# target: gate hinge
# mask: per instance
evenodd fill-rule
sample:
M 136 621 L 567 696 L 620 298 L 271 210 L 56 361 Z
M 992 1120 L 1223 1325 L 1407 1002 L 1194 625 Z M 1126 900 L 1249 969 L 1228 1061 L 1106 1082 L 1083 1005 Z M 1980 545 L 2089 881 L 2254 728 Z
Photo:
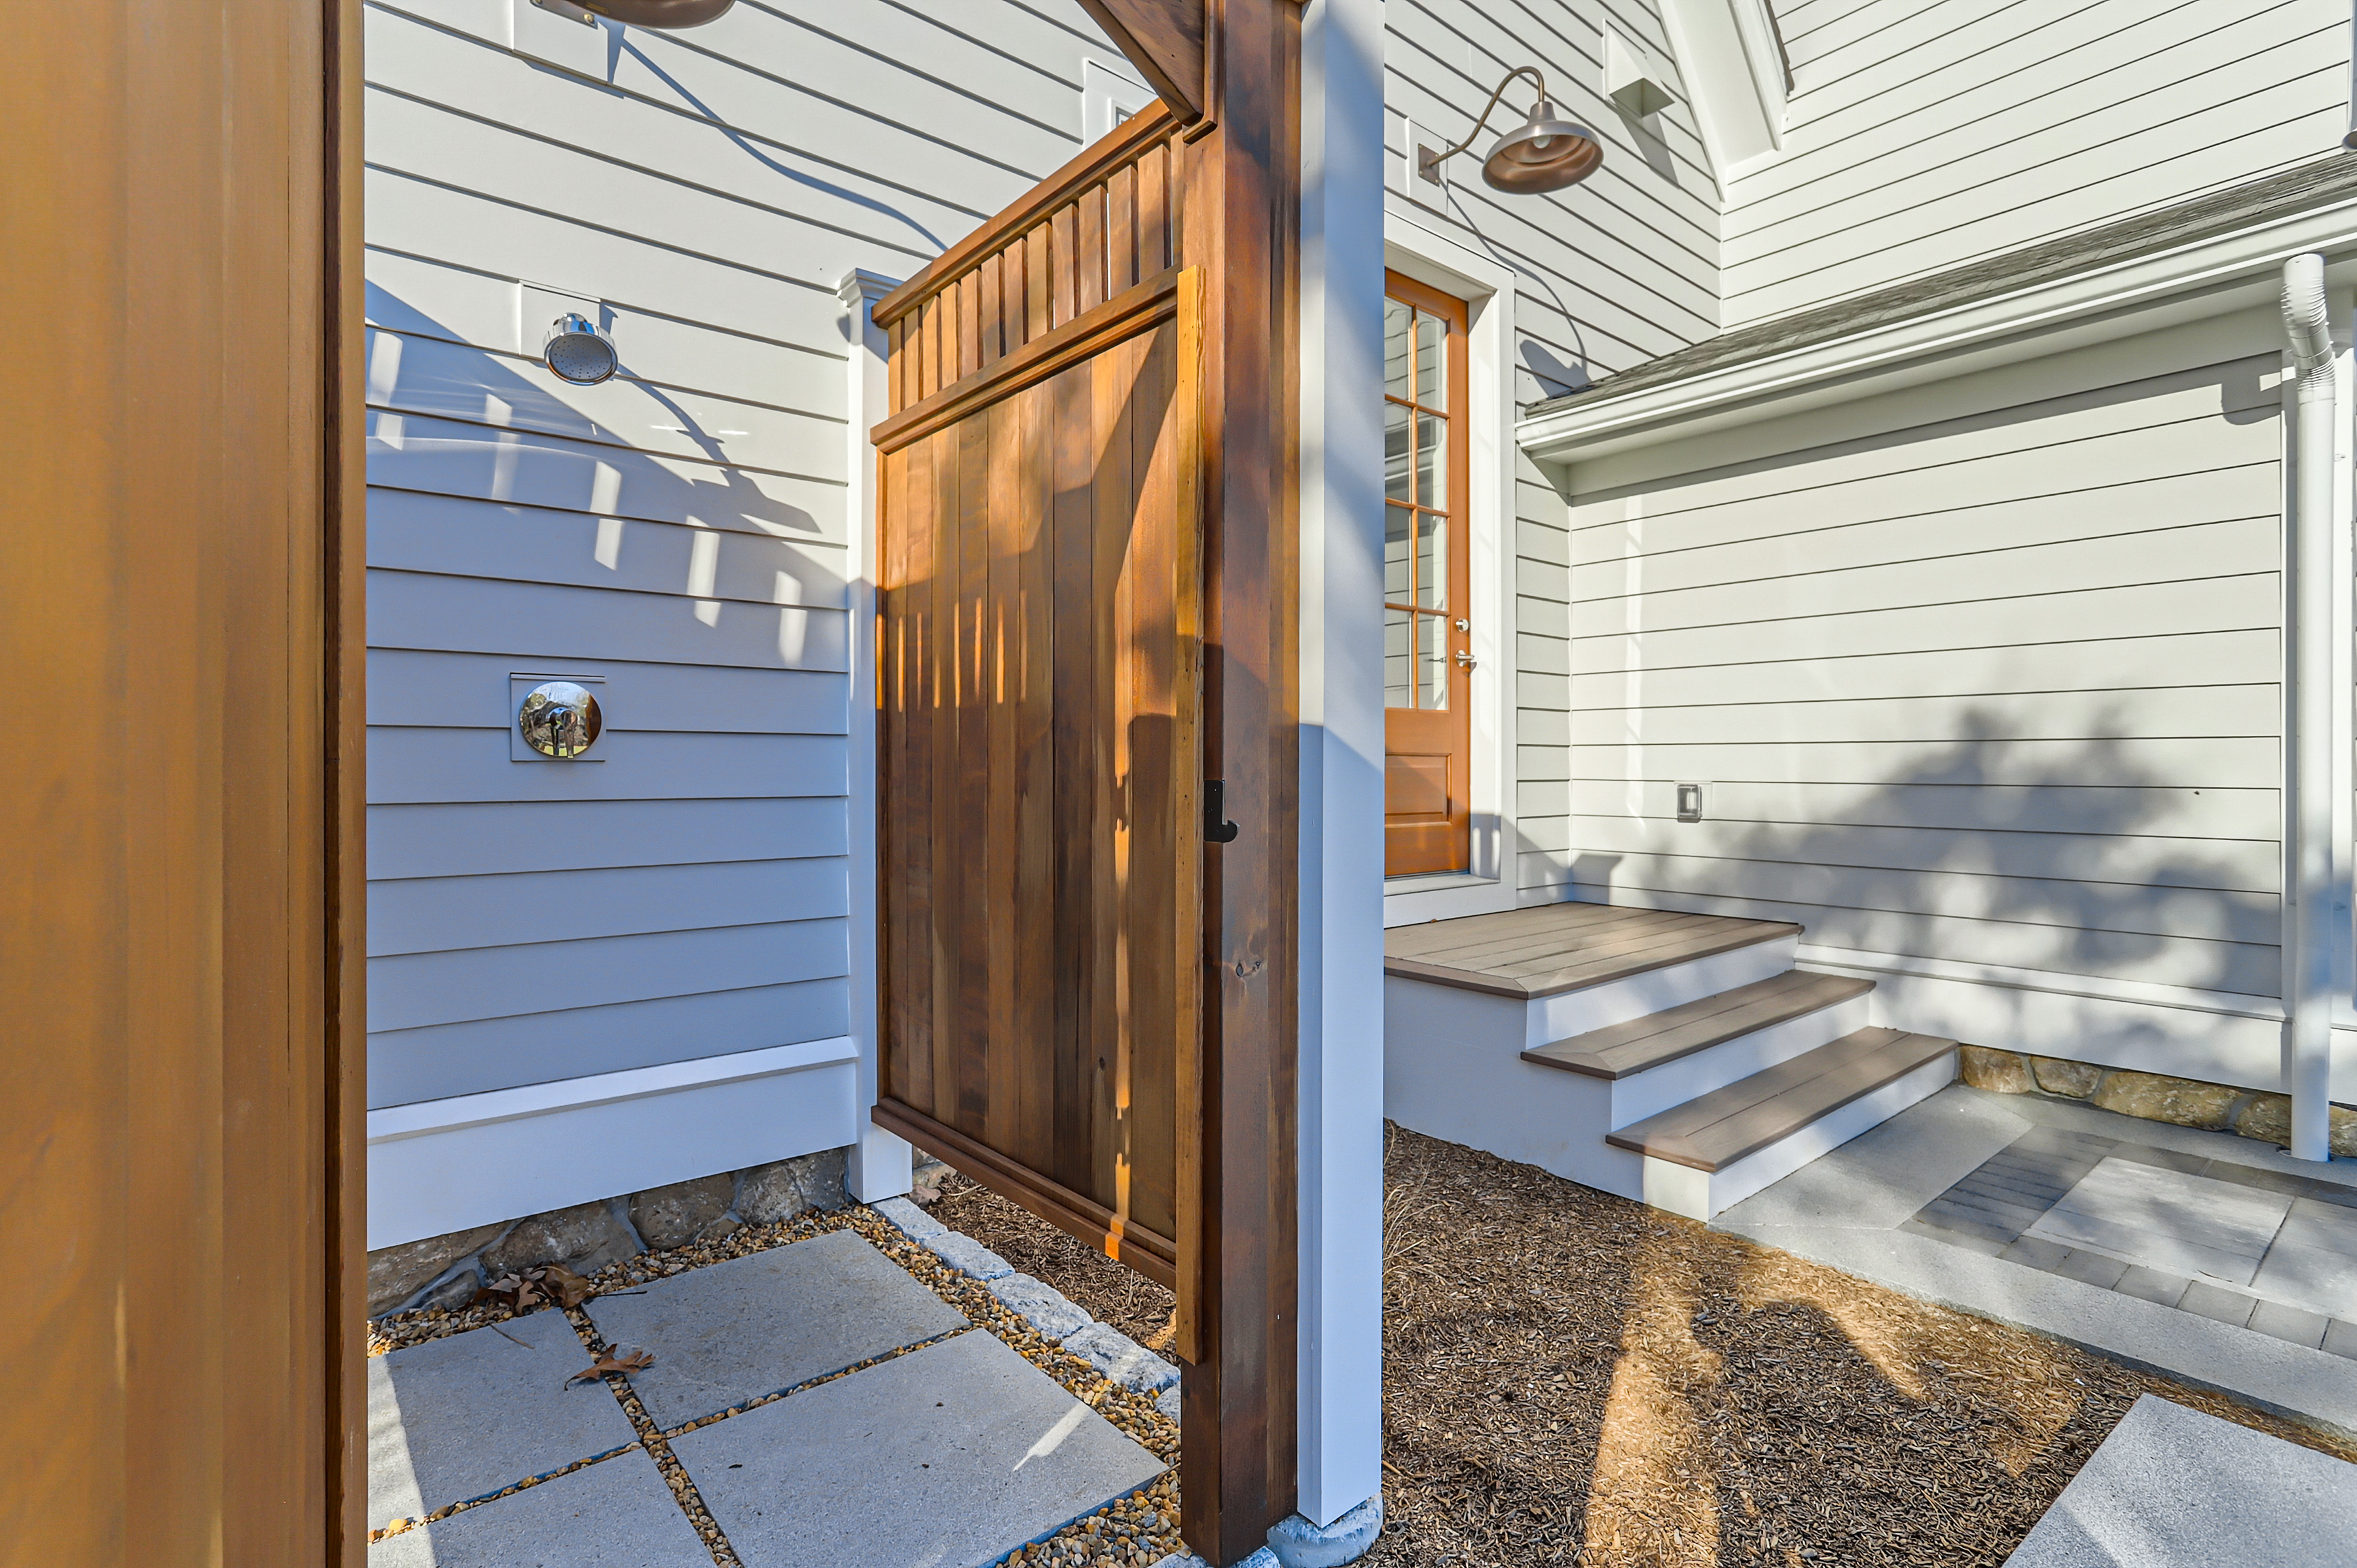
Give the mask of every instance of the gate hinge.
M 1226 819 L 1224 804 L 1224 782 L 1220 779 L 1210 779 L 1205 782 L 1204 827 L 1206 841 L 1223 844 L 1234 841 L 1240 831 L 1238 824 Z

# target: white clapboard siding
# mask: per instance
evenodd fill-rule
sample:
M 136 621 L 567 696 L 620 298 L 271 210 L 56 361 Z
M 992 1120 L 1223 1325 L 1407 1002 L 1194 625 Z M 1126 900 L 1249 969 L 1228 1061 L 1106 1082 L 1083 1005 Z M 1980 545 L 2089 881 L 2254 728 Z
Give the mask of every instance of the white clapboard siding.
M 371 727 L 369 736 L 369 796 L 371 802 L 682 800 L 842 795 L 847 787 L 847 749 L 843 738 L 825 736 L 609 731 L 599 742 L 594 757 L 575 762 L 511 760 L 509 736 L 496 731 Z M 617 714 L 628 714 L 627 703 L 616 702 Z
M 1706 807 L 1712 821 L 1851 827 L 1903 827 L 1975 833 L 2019 833 L 2273 841 L 2281 828 L 2281 800 L 2276 788 L 2234 789 L 2143 786 L 2107 780 L 2017 787 L 1961 779 L 1951 782 L 1791 783 L 1726 781 L 1709 783 Z M 1554 799 L 1556 808 L 1588 816 L 1674 819 L 1674 782 L 1582 780 Z
M 847 913 L 845 863 L 840 856 L 428 877 L 377 882 L 370 888 L 368 940 L 371 956 L 447 951 L 655 932 L 747 926 Z
M 536 353 L 529 357 L 379 330 L 368 333 L 369 403 L 373 407 L 569 437 L 590 445 L 619 446 L 796 475 L 841 479 L 847 423 L 839 410 L 820 413 L 716 397 L 707 392 L 646 382 L 627 372 L 590 387 L 565 387 L 541 371 Z
M 369 1102 L 373 1106 L 389 1106 L 844 1036 L 850 1028 L 845 982 L 836 977 L 376 1032 L 369 1037 Z
M 2123 981 L 2265 997 L 2276 993 L 2281 953 L 2274 945 L 2107 930 L 2098 925 L 1966 918 L 1843 907 L 1716 892 L 1691 886 L 1668 890 L 1649 886 L 1635 876 L 1624 881 L 1609 856 L 1587 855 L 1564 865 L 1534 854 L 1523 855 L 1524 892 L 1537 901 L 1570 897 L 1635 907 L 1669 908 L 1740 918 L 1796 922 L 1804 926 L 1811 947 L 1881 956 L 1936 953 L 1942 961 L 2112 981 Z M 2166 896 L 2132 888 L 2117 892 L 2123 902 L 2161 897 L 2193 902 L 2216 896 L 2187 892 Z M 2103 889 L 2091 887 L 2081 912 L 2096 913 L 2103 904 Z
M 833 610 L 847 607 L 844 551 L 832 545 L 687 525 L 607 517 L 407 491 L 379 490 L 370 521 L 368 564 L 386 569 L 691 596 L 774 606 L 782 600 Z
M 2017 646 L 1887 653 L 1867 660 L 1806 659 L 1679 668 L 1646 667 L 1571 676 L 1564 702 L 1598 719 L 1626 710 L 1658 714 L 1716 704 L 1800 703 L 2179 687 L 2212 681 L 2243 684 L 2275 681 L 2282 669 L 2279 633 L 2273 627 L 2248 630 L 2082 640 L 2039 641 Z
M 1731 184 L 1724 222 L 1725 319 L 1732 325 L 1781 314 L 2086 228 L 2334 154 L 2346 122 L 2350 10 L 2333 0 L 2202 0 L 2189 5 L 2116 0 L 2050 6 L 1999 0 L 1874 0 L 1815 26 L 1786 29 L 1794 81 L 1782 150 Z
M 843 735 L 847 731 L 848 677 L 842 672 L 737 669 L 719 666 L 628 662 L 600 658 L 596 670 L 622 701 L 615 714 L 628 728 L 751 734 Z M 508 688 L 509 676 L 542 672 L 533 660 L 511 656 L 379 648 L 370 652 L 369 721 L 377 725 L 506 729 L 514 722 L 517 703 Z
M 536 659 L 610 659 L 783 669 L 847 670 L 847 615 L 840 610 L 701 601 L 687 596 L 376 570 L 369 579 L 371 639 L 377 646 L 509 653 Z
M 2273 993 L 2281 887 L 2281 430 L 2272 352 L 1591 492 L 1572 484 L 1569 779 L 1560 790 L 1528 774 L 1519 880 L 1524 898 L 1573 896 L 1803 921 L 1814 947 L 2265 995 Z M 1706 821 L 1675 822 L 1678 782 L 1705 785 Z
M 392 1029 L 838 976 L 846 972 L 846 925 L 841 918 L 813 918 L 790 923 L 625 936 L 371 959 L 369 968 L 370 1020 L 374 1029 Z
M 371 806 L 368 818 L 369 875 L 381 887 L 399 879 L 472 876 L 505 873 L 565 871 L 610 866 L 672 866 L 845 855 L 849 849 L 845 803 L 838 797 L 443 803 Z

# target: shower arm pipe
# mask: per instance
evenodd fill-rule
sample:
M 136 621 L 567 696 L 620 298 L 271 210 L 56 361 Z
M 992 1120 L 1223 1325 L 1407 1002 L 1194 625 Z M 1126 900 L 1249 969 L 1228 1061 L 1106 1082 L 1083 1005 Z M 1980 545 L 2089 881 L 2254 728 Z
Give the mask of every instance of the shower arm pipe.
M 1494 110 L 1507 87 L 1518 77 L 1528 76 L 1536 86 L 1539 100 L 1545 101 L 1547 96 L 1544 75 L 1534 66 L 1522 66 L 1511 70 L 1493 91 L 1469 135 L 1460 143 L 1442 152 L 1426 154 L 1421 160 L 1421 172 L 1431 177 L 1447 159 L 1470 148 L 1482 134 L 1489 116 Z
M 2319 1162 L 2330 1158 L 2331 1019 L 2335 1005 L 2335 943 L 2338 940 L 2333 834 L 2335 700 L 2333 668 L 2337 377 L 2323 257 L 2313 252 L 2292 256 L 2284 263 L 2281 298 L 2284 325 L 2297 375 L 2291 452 L 2294 472 L 2284 552 L 2292 577 L 2289 673 L 2292 687 L 2287 872 L 2283 937 L 2285 1022 L 2281 1050 L 2282 1088 L 2291 1101 L 2291 1155 Z

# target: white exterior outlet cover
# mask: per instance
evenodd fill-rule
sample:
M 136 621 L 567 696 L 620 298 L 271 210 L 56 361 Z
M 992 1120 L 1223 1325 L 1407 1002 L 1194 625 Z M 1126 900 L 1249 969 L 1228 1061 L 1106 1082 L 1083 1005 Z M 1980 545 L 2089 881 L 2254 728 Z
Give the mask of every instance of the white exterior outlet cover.
M 1649 49 L 1608 26 L 1603 30 L 1603 85 L 1606 95 L 1631 118 L 1644 118 L 1661 112 L 1676 100 L 1668 84 L 1668 72 Z
M 511 44 L 518 54 L 544 64 L 602 82 L 608 79 L 608 27 L 597 16 L 567 0 L 510 0 L 511 21 Z

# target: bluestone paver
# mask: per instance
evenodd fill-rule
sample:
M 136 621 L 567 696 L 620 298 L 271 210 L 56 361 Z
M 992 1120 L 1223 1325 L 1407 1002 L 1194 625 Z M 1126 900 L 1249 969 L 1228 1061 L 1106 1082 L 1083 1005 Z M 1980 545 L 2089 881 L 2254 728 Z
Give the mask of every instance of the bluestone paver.
M 2324 1316 L 2262 1299 L 2254 1309 L 2246 1327 L 2310 1348 L 2319 1348 L 2330 1320 Z
M 2055 1266 L 2054 1273 L 2105 1289 L 2114 1288 L 2129 1265 L 2120 1259 L 2098 1253 L 2074 1251 Z
M 2251 1283 L 2253 1291 L 2276 1300 L 2330 1315 L 2357 1306 L 2357 1256 L 2279 1240 L 2270 1249 Z
M 551 1309 L 402 1349 L 367 1360 L 371 1528 L 432 1511 L 630 1444 L 637 1435 L 610 1391 L 598 1380 L 565 1387 L 565 1380 L 590 1364 L 591 1358 L 564 1314 Z
M 2024 1236 L 1997 1255 L 2003 1260 L 2037 1269 L 2050 1271 L 2056 1268 L 2073 1250 L 2066 1243 Z
M 2178 1304 L 2180 1310 L 2237 1326 L 2246 1326 L 2256 1303 L 2256 1298 L 2196 1279 L 2190 1286 Z
M 2143 1265 L 2131 1265 L 2112 1287 L 2120 1293 L 2164 1305 L 2174 1307 L 2182 1297 L 2191 1282 L 2188 1276 L 2172 1274 Z
M 2357 1466 L 2147 1394 L 2138 1400 L 2007 1562 L 2010 1568 L 2269 1568 L 2347 1562 L 2357 1530 Z
M 967 1333 L 704 1427 L 673 1441 L 673 1450 L 748 1568 L 876 1568 L 882 1564 L 969 1568 L 990 1563 L 1145 1484 L 1163 1469 L 1160 1462 L 994 1337 Z
M 2337 1317 L 2330 1321 L 2321 1348 L 2330 1353 L 2357 1360 L 2357 1322 Z
M 608 1344 L 648 1349 L 655 1364 L 630 1379 L 651 1418 L 664 1430 L 961 1327 L 967 1320 L 853 1231 L 830 1232 L 658 1281 L 639 1295 L 599 1296 L 588 1304 L 587 1312 Z
M 368 1549 L 368 1568 L 708 1568 L 713 1559 L 644 1451 L 631 1451 L 378 1542 Z M 595 1391 L 609 1405 L 615 1401 L 602 1387 Z

